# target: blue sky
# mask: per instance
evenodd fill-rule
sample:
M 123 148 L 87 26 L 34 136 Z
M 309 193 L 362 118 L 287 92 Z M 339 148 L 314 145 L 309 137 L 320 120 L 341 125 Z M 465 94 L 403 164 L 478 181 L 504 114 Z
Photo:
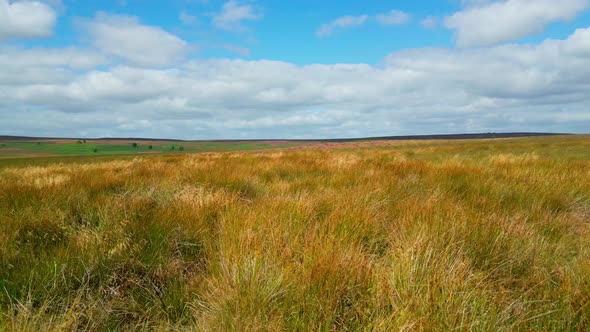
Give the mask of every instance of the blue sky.
M 540 131 L 587 132 L 590 127 L 590 90 L 590 71 L 590 3 L 586 0 L 501 0 L 375 1 L 183 0 L 160 1 L 150 0 L 74 1 L 70 0 L 0 0 L 0 86 L 0 134 L 66 136 L 139 136 L 185 138 L 307 138 L 496 131 Z
M 309 0 L 287 1 L 248 1 L 241 4 L 252 6 L 261 18 L 244 21 L 244 31 L 237 33 L 218 29 L 213 24 L 213 18 L 226 1 L 204 0 L 177 0 L 169 1 L 141 0 L 63 1 L 56 7 L 61 9 L 54 37 L 49 39 L 28 41 L 28 45 L 65 46 L 78 44 L 84 40 L 76 30 L 76 21 L 81 18 L 92 19 L 97 12 L 138 17 L 143 24 L 157 26 L 177 35 L 195 46 L 191 56 L 197 58 L 213 58 L 217 57 L 278 60 L 299 64 L 328 63 L 366 63 L 377 64 L 388 54 L 394 51 L 410 48 L 435 47 L 454 47 L 453 30 L 441 28 L 443 18 L 461 10 L 461 0 L 387 1 L 325 1 Z M 399 9 L 411 16 L 407 24 L 381 25 L 371 16 L 362 26 L 337 29 L 331 37 L 319 38 L 315 34 L 321 25 L 344 16 L 376 15 Z M 573 22 L 557 21 L 547 25 L 542 32 L 519 38 L 514 42 L 534 42 L 549 38 L 566 38 L 575 26 L 590 26 L 590 13 L 586 12 L 576 16 Z M 420 24 L 429 17 L 439 21 L 436 28 L 426 28 Z M 249 54 L 223 49 L 224 44 L 231 44 L 237 48 L 247 49 Z M 195 22 L 183 22 L 182 15 L 186 18 Z

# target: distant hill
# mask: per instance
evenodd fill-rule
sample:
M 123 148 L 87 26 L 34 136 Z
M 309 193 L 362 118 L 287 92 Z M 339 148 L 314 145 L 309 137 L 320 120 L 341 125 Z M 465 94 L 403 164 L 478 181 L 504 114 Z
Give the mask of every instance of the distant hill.
M 5 141 L 16 141 L 39 140 L 105 140 L 136 141 L 174 141 L 181 142 L 186 140 L 172 139 L 168 139 L 146 138 L 125 138 L 121 137 L 105 138 L 85 138 L 63 137 L 42 137 L 24 136 L 20 136 L 0 135 L 0 141 L 4 140 Z
M 422 135 L 392 136 L 362 138 L 340 139 L 327 140 L 330 141 L 342 141 L 344 142 L 348 141 L 371 140 L 454 140 L 477 139 L 511 138 L 526 137 L 548 136 L 567 135 L 572 135 L 565 133 L 548 133 L 526 132 L 515 132 L 511 133 L 479 133 L 457 134 L 444 134 Z
M 528 132 L 513 132 L 509 133 L 478 133 L 456 134 L 411 135 L 401 136 L 387 136 L 377 137 L 355 138 L 319 139 L 263 139 L 241 140 L 190 140 L 168 139 L 140 138 L 120 138 L 116 137 L 110 138 L 69 138 L 47 137 L 14 136 L 4 135 L 0 135 L 0 141 L 15 141 L 38 140 L 69 139 L 76 140 L 80 139 L 95 140 L 106 140 L 137 141 L 163 141 L 186 142 L 193 142 L 197 141 L 208 142 L 254 142 L 269 141 L 314 142 L 348 142 L 374 140 L 454 140 L 477 139 L 510 138 L 547 136 L 564 135 L 571 135 L 566 133 L 550 133 Z

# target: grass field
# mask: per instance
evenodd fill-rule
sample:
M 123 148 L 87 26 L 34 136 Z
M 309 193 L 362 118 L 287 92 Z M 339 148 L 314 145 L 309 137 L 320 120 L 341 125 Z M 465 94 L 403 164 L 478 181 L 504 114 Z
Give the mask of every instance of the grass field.
M 30 157 L 55 156 L 85 156 L 150 154 L 184 152 L 215 152 L 226 151 L 259 150 L 273 148 L 283 148 L 296 146 L 301 144 L 289 142 L 273 141 L 264 142 L 240 141 L 217 142 L 213 141 L 138 141 L 118 139 L 114 140 L 81 140 L 63 139 L 57 140 L 53 139 L 41 140 L 0 140 L 0 159 Z
M 285 150 L 127 156 L 119 158 L 36 159 L 5 163 L 0 169 L 0 331 L 128 330 L 265 331 L 587 331 L 590 327 L 590 135 L 520 139 L 367 143 Z

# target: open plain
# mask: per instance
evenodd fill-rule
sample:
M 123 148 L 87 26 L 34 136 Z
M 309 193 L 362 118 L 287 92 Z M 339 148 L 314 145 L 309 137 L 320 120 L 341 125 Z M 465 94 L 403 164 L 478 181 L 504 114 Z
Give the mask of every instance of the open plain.
M 590 326 L 590 135 L 485 140 L 376 142 L 248 151 L 73 158 L 29 159 L 0 163 L 0 330 L 20 331 L 111 330 L 364 331 L 407 331 L 476 330 L 480 331 L 587 330 Z

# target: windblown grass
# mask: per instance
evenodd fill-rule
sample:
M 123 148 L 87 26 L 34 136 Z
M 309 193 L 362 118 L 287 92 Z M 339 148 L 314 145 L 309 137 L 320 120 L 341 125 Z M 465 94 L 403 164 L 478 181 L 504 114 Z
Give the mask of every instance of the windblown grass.
M 489 141 L 397 143 L 387 146 L 242 153 L 219 153 L 137 157 L 133 159 L 7 167 L 0 170 L 0 330 L 18 331 L 41 330 L 193 330 L 280 331 L 285 330 L 386 331 L 479 330 L 483 331 L 586 330 L 590 327 L 590 137 L 579 136 Z

